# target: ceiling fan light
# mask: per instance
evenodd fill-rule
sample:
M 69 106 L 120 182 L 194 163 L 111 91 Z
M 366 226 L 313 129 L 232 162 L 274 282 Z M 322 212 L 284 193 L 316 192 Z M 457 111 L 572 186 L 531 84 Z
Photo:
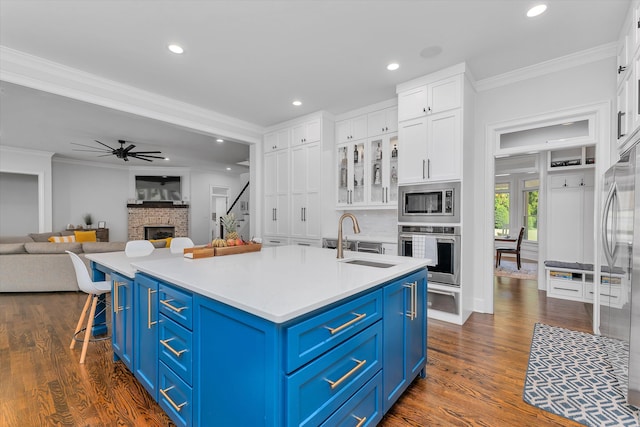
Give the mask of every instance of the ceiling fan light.
M 165 161 L 169 161 L 171 159 L 169 157 L 165 157 L 164 159 Z
M 547 7 L 545 4 L 540 4 L 530 8 L 527 12 L 527 17 L 531 17 L 529 18 L 535 17 L 540 15 L 546 11 Z

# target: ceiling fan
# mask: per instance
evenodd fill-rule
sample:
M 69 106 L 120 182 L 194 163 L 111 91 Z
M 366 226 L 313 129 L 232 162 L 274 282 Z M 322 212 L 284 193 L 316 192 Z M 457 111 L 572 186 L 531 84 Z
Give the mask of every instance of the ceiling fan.
M 107 148 L 97 147 L 76 143 L 71 143 L 71 144 L 87 148 L 91 148 L 91 150 L 81 149 L 72 149 L 75 151 L 81 151 L 103 153 L 107 153 L 96 157 L 105 157 L 111 155 L 113 155 L 125 161 L 129 161 L 129 158 L 134 158 L 150 162 L 154 159 L 163 159 L 166 157 L 151 155 L 154 154 L 161 154 L 161 151 L 142 151 L 132 152 L 136 145 L 124 140 L 117 140 L 120 144 L 120 148 L 114 148 L 97 140 L 93 140 L 96 142 Z M 131 143 L 125 148 L 124 146 L 127 142 Z

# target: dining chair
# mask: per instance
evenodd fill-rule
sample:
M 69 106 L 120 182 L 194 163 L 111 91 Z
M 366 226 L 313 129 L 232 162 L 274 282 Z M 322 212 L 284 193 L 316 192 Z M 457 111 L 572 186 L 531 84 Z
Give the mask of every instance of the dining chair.
M 174 237 L 171 241 L 170 246 L 170 250 L 172 254 L 179 253 L 183 253 L 185 248 L 191 248 L 195 246 L 193 241 L 188 237 Z
M 125 255 L 128 257 L 138 257 L 150 255 L 155 249 L 153 243 L 147 240 L 133 240 L 127 242 L 125 246 Z
M 502 254 L 508 253 L 509 254 L 516 254 L 517 268 L 519 271 L 521 268 L 521 246 L 523 238 L 525 228 L 521 227 L 515 248 L 513 247 L 501 247 L 496 249 L 496 267 L 500 266 L 501 258 Z
M 94 323 L 95 314 L 99 296 L 111 292 L 111 281 L 99 281 L 95 282 L 91 280 L 88 270 L 80 257 L 76 254 L 70 251 L 64 251 L 70 255 L 76 275 L 78 286 L 82 291 L 88 294 L 69 347 L 70 349 L 74 348 L 76 341 L 82 341 L 83 345 L 80 360 L 80 364 L 84 364 L 89 342 L 91 341 L 91 336 Z M 85 328 L 81 327 L 89 309 L 89 316 Z M 84 339 L 80 340 L 76 337 L 84 331 Z M 103 340 L 109 337 L 104 337 Z

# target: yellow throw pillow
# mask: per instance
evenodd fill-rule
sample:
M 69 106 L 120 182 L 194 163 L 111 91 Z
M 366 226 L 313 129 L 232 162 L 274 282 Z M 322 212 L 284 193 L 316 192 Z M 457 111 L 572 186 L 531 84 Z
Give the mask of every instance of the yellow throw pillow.
M 166 248 L 169 248 L 171 244 L 172 238 L 173 237 L 169 237 L 167 238 L 166 239 Z
M 158 242 L 165 242 L 165 248 L 169 248 L 172 238 L 170 237 L 163 239 L 150 239 L 149 241 L 153 243 Z M 158 247 L 157 245 L 156 248 Z
M 75 236 L 75 241 L 78 242 L 95 242 L 97 241 L 96 237 L 96 233 L 95 229 L 90 231 L 76 231 L 74 232 Z
M 72 242 L 76 242 L 75 236 L 73 235 L 68 235 L 66 236 L 52 236 L 48 238 L 48 242 L 61 243 Z

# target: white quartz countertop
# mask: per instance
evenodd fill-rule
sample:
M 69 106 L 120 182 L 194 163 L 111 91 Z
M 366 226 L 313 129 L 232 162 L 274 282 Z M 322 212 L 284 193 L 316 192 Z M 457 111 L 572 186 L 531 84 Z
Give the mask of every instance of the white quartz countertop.
M 336 260 L 336 250 L 294 245 L 264 248 L 259 252 L 194 259 L 179 257 L 165 257 L 157 259 L 130 259 L 131 268 L 250 313 L 275 323 L 282 323 L 411 272 L 425 267 L 430 260 L 345 251 L 345 259 Z M 394 265 L 386 269 L 345 263 L 351 259 L 363 259 Z M 98 262 L 101 257 L 90 257 Z
M 96 253 L 89 253 L 84 256 L 90 260 L 98 263 L 120 274 L 133 279 L 137 270 L 133 267 L 132 262 L 174 258 L 180 259 L 184 256 L 181 254 L 172 254 L 169 248 L 160 248 L 154 250 L 150 255 L 139 257 L 127 257 L 123 251 L 118 252 Z

